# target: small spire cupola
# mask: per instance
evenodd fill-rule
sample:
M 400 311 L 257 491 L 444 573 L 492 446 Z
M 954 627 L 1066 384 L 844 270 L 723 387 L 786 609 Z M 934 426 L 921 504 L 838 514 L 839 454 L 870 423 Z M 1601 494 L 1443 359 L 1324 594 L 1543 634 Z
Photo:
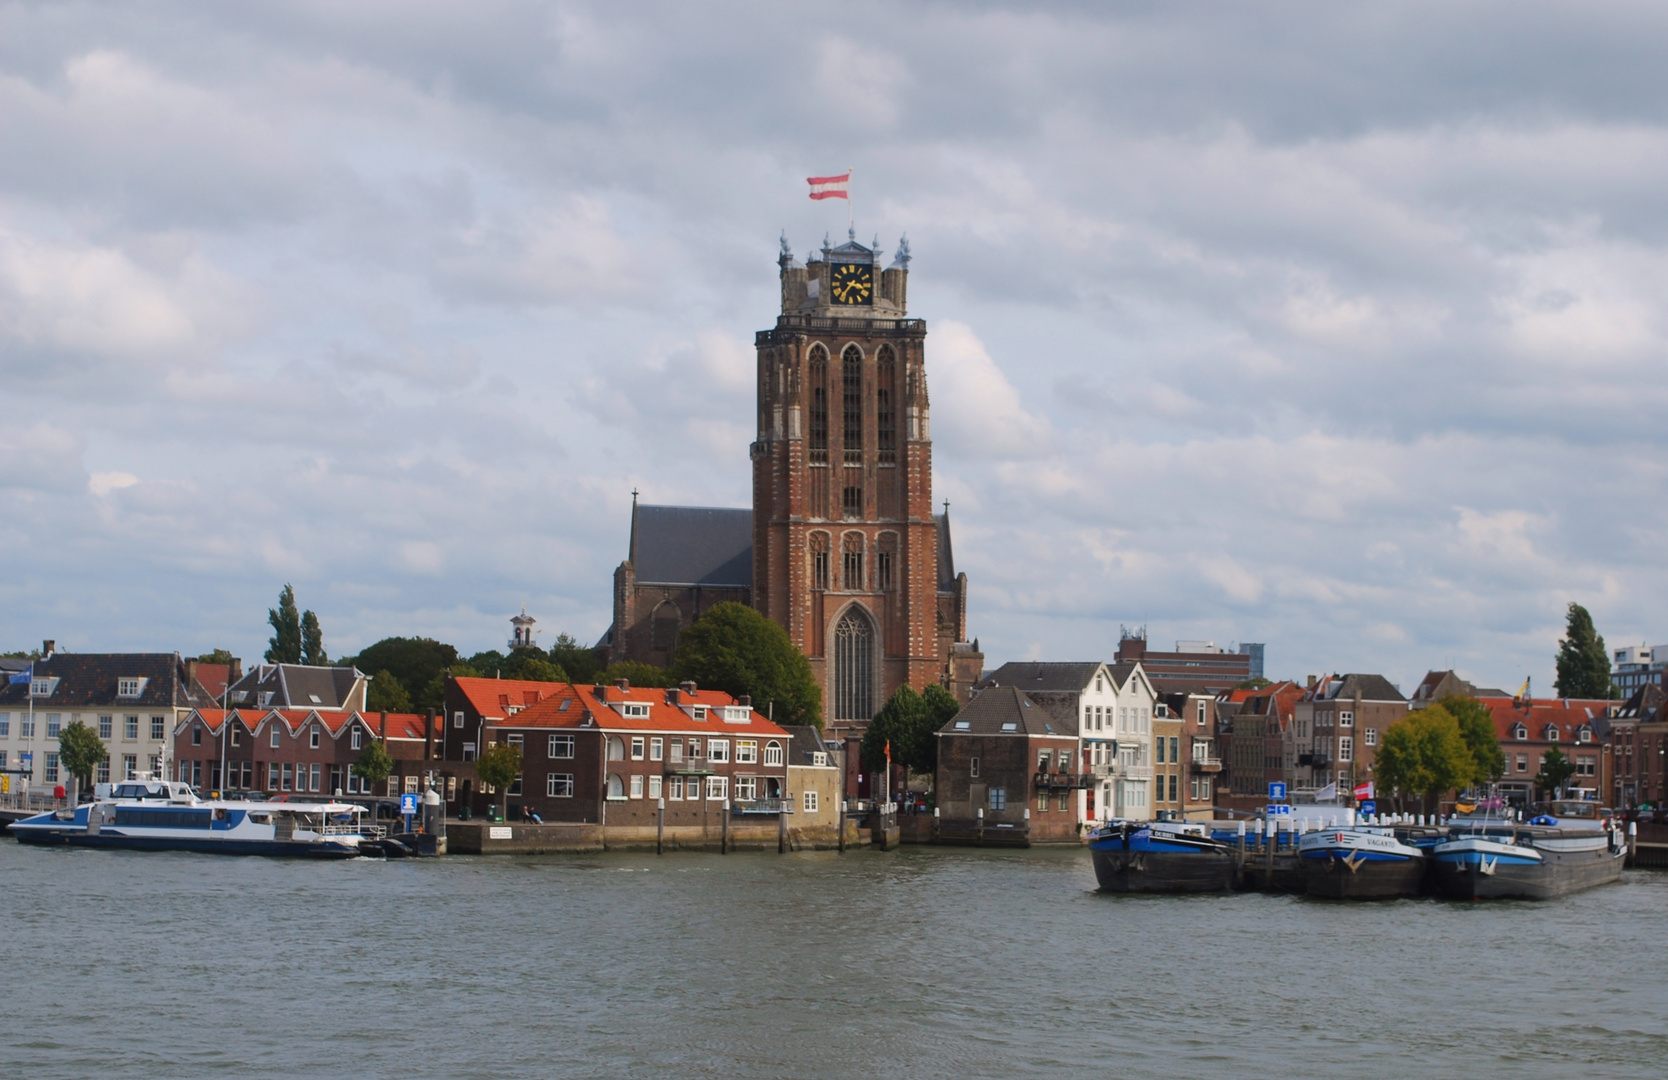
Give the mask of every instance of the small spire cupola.
M 535 618 L 526 614 L 524 605 L 521 613 L 511 619 L 513 630 L 512 638 L 507 643 L 511 650 L 536 647 L 534 636 L 536 632 L 533 628 L 536 622 Z
M 906 241 L 900 243 L 900 249 L 891 266 L 883 269 L 883 253 L 878 238 L 869 246 L 855 240 L 855 230 L 848 230 L 848 241 L 835 246 L 826 236 L 819 251 L 814 251 L 802 267 L 793 256 L 784 235 L 778 260 L 782 284 L 782 314 L 787 315 L 813 315 L 847 318 L 877 318 L 894 319 L 906 317 L 906 286 L 909 258 Z

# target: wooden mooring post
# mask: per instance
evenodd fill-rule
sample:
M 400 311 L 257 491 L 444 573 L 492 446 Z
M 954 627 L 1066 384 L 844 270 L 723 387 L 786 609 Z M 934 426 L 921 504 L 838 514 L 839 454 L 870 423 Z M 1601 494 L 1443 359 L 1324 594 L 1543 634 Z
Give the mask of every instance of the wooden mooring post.
M 665 813 L 665 800 L 662 796 L 657 803 L 657 835 L 656 850 L 658 855 L 663 853 Z

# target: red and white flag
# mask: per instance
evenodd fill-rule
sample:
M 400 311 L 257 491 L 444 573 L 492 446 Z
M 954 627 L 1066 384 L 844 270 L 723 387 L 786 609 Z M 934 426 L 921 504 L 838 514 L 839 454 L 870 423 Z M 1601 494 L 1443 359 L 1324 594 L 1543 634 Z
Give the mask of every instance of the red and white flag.
M 851 175 L 850 170 L 844 175 L 806 178 L 811 189 L 809 197 L 813 200 L 820 200 L 832 198 L 849 199 L 848 189 Z
M 1375 787 L 1372 781 L 1367 782 L 1356 786 L 1353 790 L 1354 797 L 1358 800 L 1372 800 L 1375 796 Z

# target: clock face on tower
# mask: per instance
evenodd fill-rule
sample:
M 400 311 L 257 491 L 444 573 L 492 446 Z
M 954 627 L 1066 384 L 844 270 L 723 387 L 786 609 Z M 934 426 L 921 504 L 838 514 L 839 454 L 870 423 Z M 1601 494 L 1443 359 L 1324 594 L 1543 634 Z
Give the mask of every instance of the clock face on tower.
M 831 270 L 831 295 L 835 303 L 843 305 L 859 305 L 871 303 L 873 288 L 873 268 L 864 264 L 835 264 Z

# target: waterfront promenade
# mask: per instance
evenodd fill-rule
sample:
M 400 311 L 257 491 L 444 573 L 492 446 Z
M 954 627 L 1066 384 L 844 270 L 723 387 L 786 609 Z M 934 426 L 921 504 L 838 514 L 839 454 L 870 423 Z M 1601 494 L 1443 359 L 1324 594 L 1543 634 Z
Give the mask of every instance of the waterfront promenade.
M 119 1068 L 124 1077 L 280 1075 L 294 1077 L 624 1076 L 769 1077 L 1308 1077 L 1365 1076 L 1656 1077 L 1668 1050 L 1668 992 L 1655 968 L 1668 908 L 1668 873 L 1628 872 L 1621 883 L 1544 904 L 1451 905 L 1427 900 L 1342 905 L 1282 896 L 1120 897 L 1099 895 L 1081 849 L 1013 851 L 908 847 L 896 852 L 466 858 L 313 865 L 271 860 L 31 849 L 0 842 L 0 903 L 14 972 L 0 1075 L 75 1078 Z

